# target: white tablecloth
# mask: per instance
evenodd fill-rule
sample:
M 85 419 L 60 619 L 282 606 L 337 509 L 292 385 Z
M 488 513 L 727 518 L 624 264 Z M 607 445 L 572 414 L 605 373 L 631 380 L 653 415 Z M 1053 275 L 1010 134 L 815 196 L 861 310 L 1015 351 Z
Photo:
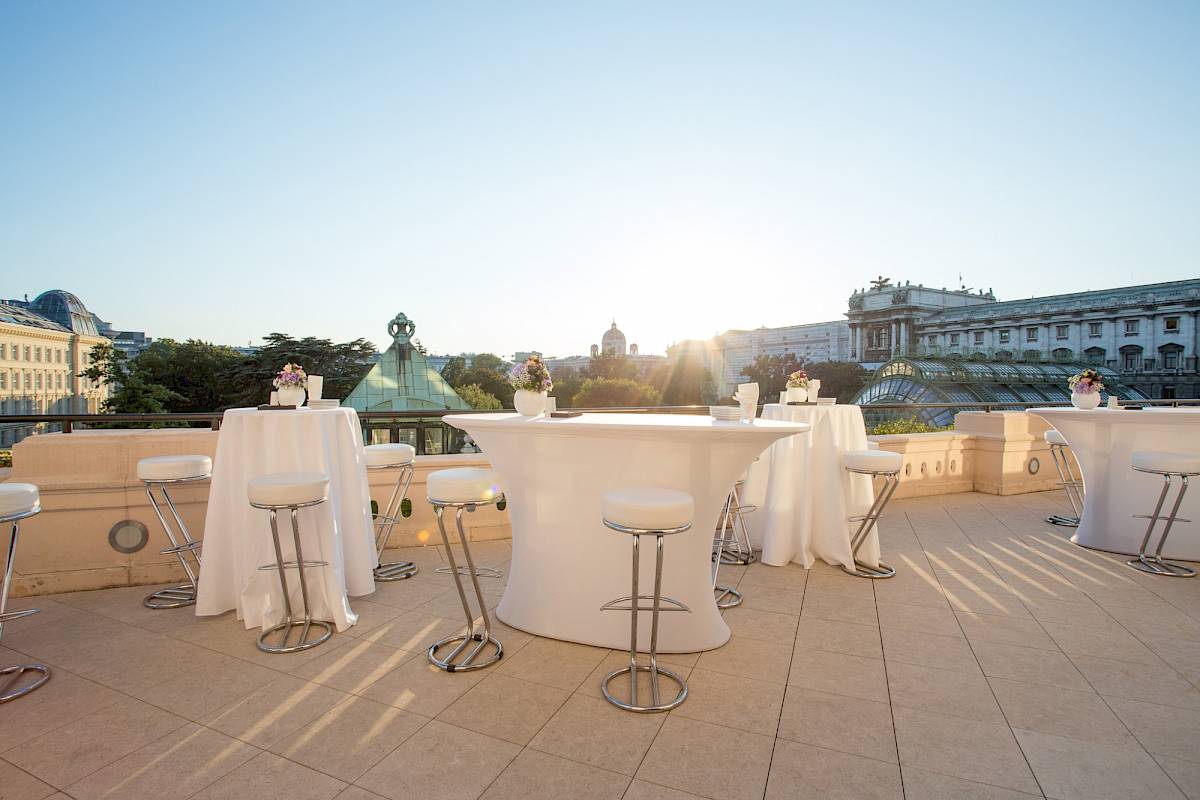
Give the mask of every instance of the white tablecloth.
M 1200 452 L 1200 409 L 1111 410 L 1103 407 L 1092 410 L 1069 408 L 1033 408 L 1028 412 L 1040 416 L 1059 431 L 1066 439 L 1080 467 L 1085 489 L 1084 505 L 1080 524 L 1071 539 L 1079 545 L 1136 556 L 1148 522 L 1131 515 L 1152 513 L 1163 485 L 1163 477 L 1133 471 L 1130 457 L 1133 451 Z M 1173 526 L 1163 553 L 1166 558 L 1200 561 L 1200 493 L 1194 480 L 1179 511 L 1179 517 L 1194 521 L 1189 523 L 1178 522 Z M 1179 480 L 1175 478 L 1175 485 L 1161 514 L 1168 514 L 1178 491 Z M 1164 527 L 1159 522 L 1150 546 L 1155 548 Z M 1053 466 L 1044 462 L 1042 469 Z
M 340 632 L 358 621 L 346 597 L 374 592 L 373 569 L 377 561 L 360 424 L 355 410 L 348 408 L 320 410 L 303 409 L 292 411 L 229 410 L 223 415 L 207 511 L 196 614 L 215 615 L 234 609 L 247 627 L 267 627 L 282 621 L 284 613 L 277 571 L 259 571 L 258 566 L 275 563 L 268 511 L 251 508 L 247 498 L 247 484 L 253 477 L 276 472 L 320 472 L 330 475 L 329 499 L 325 503 L 298 511 L 304 559 L 328 561 L 328 566 L 306 570 L 311 611 L 315 619 L 332 620 Z M 284 559 L 295 558 L 289 511 L 277 515 Z M 299 609 L 300 592 L 295 569 L 288 572 L 293 608 Z
M 859 524 L 846 521 L 851 516 L 865 514 L 874 499 L 870 477 L 844 471 L 841 458 L 843 452 L 868 449 L 862 412 L 856 405 L 831 405 L 797 406 L 766 404 L 762 413 L 762 418 L 811 424 L 810 435 L 779 440 L 751 467 L 742 500 L 759 508 L 746 517 L 754 542 L 762 548 L 761 560 L 767 564 L 781 566 L 793 561 L 809 568 L 818 557 L 833 565 L 852 566 L 850 537 Z M 877 528 L 859 550 L 859 560 L 871 566 L 879 562 Z
M 715 605 L 711 582 L 711 545 L 720 510 L 731 485 L 753 458 L 778 439 L 807 431 L 806 425 L 756 420 L 752 423 L 731 422 L 693 415 L 600 413 L 570 418 L 523 418 L 513 414 L 448 415 L 443 421 L 470 433 L 500 476 L 513 529 L 511 575 L 496 614 L 508 625 L 544 636 L 617 649 L 629 648 L 629 613 L 599 611 L 602 604 L 631 593 L 631 537 L 608 529 L 602 524 L 601 497 L 606 490 L 621 487 L 671 488 L 688 492 L 696 502 L 692 530 L 666 537 L 664 545 L 663 594 L 686 603 L 692 613 L 663 613 L 659 642 L 661 652 L 688 652 L 718 647 L 728 641 L 729 629 Z M 639 592 L 650 595 L 653 586 L 655 553 L 653 541 L 642 541 Z M 649 620 L 645 617 L 639 631 L 641 647 L 649 646 Z

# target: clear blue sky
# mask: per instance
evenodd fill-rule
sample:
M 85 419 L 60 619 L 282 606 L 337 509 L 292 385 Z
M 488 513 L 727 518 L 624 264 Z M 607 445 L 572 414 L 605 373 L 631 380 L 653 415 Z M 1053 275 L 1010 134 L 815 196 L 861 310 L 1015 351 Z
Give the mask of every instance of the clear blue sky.
M 401 310 L 417 321 L 417 335 L 434 352 L 534 349 L 557 355 L 584 353 L 614 318 L 644 353 L 732 328 L 839 319 L 851 291 L 878 274 L 934 285 L 991 286 L 1002 299 L 1200 276 L 1200 2 L 645 3 L 13 2 L 0 9 L 0 296 L 69 288 L 115 326 L 240 345 L 271 331 L 387 342 L 386 321 Z

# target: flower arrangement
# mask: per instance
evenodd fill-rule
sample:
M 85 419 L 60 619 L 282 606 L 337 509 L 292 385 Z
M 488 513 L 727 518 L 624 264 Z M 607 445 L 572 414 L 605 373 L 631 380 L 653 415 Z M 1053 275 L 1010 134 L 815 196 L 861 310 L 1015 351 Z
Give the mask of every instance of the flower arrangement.
M 787 388 L 807 388 L 809 385 L 809 378 L 804 370 L 799 370 L 789 374 L 786 385 Z
M 1082 395 L 1091 394 L 1095 392 L 1101 391 L 1105 388 L 1100 375 L 1095 369 L 1085 369 L 1080 373 L 1069 378 L 1068 382 L 1073 394 Z
M 280 372 L 279 371 L 271 384 L 277 389 L 299 388 L 303 389 L 307 387 L 307 375 L 304 370 L 300 366 L 293 363 L 287 363 Z
M 509 383 L 514 389 L 536 392 L 534 393 L 548 392 L 553 389 L 553 383 L 548 369 L 540 357 L 535 355 L 530 357 L 525 361 L 514 366 L 508 374 Z

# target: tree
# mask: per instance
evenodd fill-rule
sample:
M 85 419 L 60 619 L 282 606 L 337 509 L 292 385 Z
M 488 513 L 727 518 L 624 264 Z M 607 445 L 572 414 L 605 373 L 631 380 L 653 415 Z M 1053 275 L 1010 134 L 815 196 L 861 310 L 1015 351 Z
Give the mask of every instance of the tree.
M 162 385 L 178 395 L 178 399 L 170 404 L 168 410 L 181 413 L 214 411 L 230 407 L 236 398 L 230 393 L 231 385 L 228 379 L 245 357 L 231 348 L 195 340 L 180 343 L 170 339 L 160 339 L 152 344 L 131 362 L 131 370 L 147 383 Z
M 698 358 L 684 356 L 655 367 L 649 376 L 649 383 L 661 392 L 664 405 L 707 405 L 716 402 L 716 386 L 711 374 Z
M 628 378 L 587 378 L 573 399 L 573 406 L 583 408 L 654 406 L 662 404 L 662 394 L 653 387 Z
M 349 342 L 334 344 L 331 340 L 308 337 L 298 340 L 282 333 L 273 333 L 264 337 L 265 345 L 255 353 L 243 358 L 225 377 L 229 385 L 228 397 L 232 398 L 232 405 L 256 405 L 267 401 L 271 387 L 271 381 L 284 364 L 291 362 L 300 365 L 308 374 L 324 376 L 323 397 L 343 400 L 369 370 L 376 351 L 372 343 L 360 338 Z
M 460 367 L 461 358 L 451 360 L 443 370 L 443 376 L 454 389 L 474 384 L 483 391 L 498 399 L 504 407 L 512 407 L 514 390 L 508 382 L 507 373 L 508 363 L 488 352 L 474 356 L 471 367 Z M 446 376 L 449 369 L 450 375 Z
M 455 388 L 458 394 L 471 408 L 479 410 L 499 410 L 503 407 L 500 401 L 493 395 L 485 391 L 477 384 L 469 384 Z
M 454 356 L 447 361 L 440 373 L 443 378 L 450 386 L 455 387 L 462 385 L 461 377 L 465 373 L 466 369 L 465 359 L 460 356 Z
M 627 379 L 634 380 L 638 379 L 638 369 L 635 363 L 624 357 L 610 354 L 602 354 L 592 358 L 582 373 L 584 378 Z
M 126 355 L 106 341 L 93 346 L 89 354 L 89 367 L 78 375 L 96 383 L 105 383 L 112 387 L 112 393 L 101 406 L 104 413 L 148 413 L 159 414 L 168 412 L 170 404 L 181 399 L 179 394 L 161 385 L 146 381 L 136 370 L 130 371 L 125 365 Z
M 574 406 L 573 399 L 583 384 L 583 379 L 578 370 L 570 367 L 565 367 L 551 373 L 554 385 L 553 395 L 556 399 L 557 407 L 568 408 Z
M 851 362 L 821 362 L 804 367 L 809 377 L 821 380 L 820 396 L 836 397 L 839 403 L 849 403 L 865 384 L 868 376 L 866 371 L 860 366 Z
M 803 368 L 803 364 L 792 352 L 779 355 L 759 355 L 753 363 L 742 368 L 740 374 L 759 384 L 759 395 L 763 402 L 774 402 L 780 393 L 786 386 L 788 376 L 793 372 Z

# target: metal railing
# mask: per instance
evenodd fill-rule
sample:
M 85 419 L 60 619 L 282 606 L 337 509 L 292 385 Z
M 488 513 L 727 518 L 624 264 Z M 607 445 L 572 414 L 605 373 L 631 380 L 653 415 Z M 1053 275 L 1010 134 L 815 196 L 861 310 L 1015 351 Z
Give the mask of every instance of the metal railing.
M 461 453 L 470 441 L 464 432 L 442 422 L 442 417 L 453 414 L 496 413 L 482 410 L 431 409 L 399 411 L 358 411 L 366 443 L 405 442 L 413 445 L 421 455 Z M 75 429 L 162 427 L 206 427 L 219 431 L 223 412 L 201 412 L 197 413 L 136 414 L 45 414 L 0 416 L 0 425 L 37 426 L 40 432 L 72 433 Z M 1071 404 L 1064 401 L 991 401 L 983 402 L 909 403 L 884 403 L 863 405 L 864 412 L 875 420 L 914 417 L 924 411 L 981 411 L 987 413 L 1036 407 L 1063 407 Z M 569 409 L 590 413 L 623 413 L 708 414 L 708 406 L 703 405 Z M 1126 408 L 1200 406 L 1200 399 L 1169 399 L 1128 401 L 1121 404 Z

